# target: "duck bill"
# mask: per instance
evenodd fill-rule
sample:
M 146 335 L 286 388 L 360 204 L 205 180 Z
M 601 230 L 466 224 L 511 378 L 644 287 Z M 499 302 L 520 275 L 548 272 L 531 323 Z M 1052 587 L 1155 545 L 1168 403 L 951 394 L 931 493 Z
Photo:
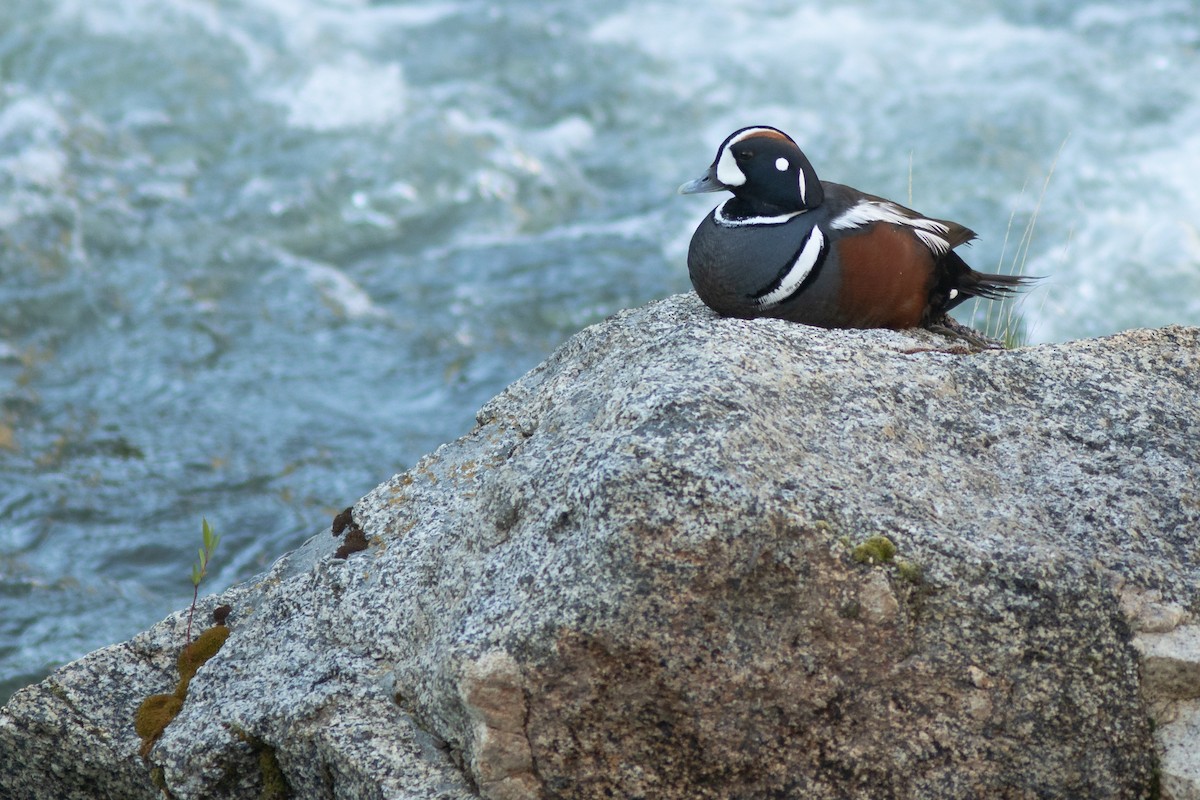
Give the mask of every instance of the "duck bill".
M 713 192 L 727 190 L 729 187 L 716 178 L 716 167 L 714 163 L 701 177 L 683 184 L 678 189 L 678 194 L 692 194 Z

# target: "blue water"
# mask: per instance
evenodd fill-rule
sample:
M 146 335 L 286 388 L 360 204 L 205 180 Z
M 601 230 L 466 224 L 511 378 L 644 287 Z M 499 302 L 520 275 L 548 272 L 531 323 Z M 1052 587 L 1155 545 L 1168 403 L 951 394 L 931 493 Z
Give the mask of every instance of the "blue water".
M 976 266 L 1050 276 L 1017 310 L 1029 341 L 1061 340 L 1176 322 L 1200 325 L 1200 14 L 1194 1 L 1148 0 L 1139 3 L 961 2 L 758 2 L 367 2 L 363 0 L 6 0 L 0 7 L 0 699 L 59 664 L 143 629 L 187 603 L 202 515 L 224 536 L 205 589 L 214 591 L 260 571 L 378 483 L 472 426 L 474 410 L 578 329 L 620 309 L 688 289 L 684 259 L 690 231 L 715 198 L 677 198 L 674 187 L 700 173 L 727 132 L 747 124 L 775 124 L 796 136 L 822 175 L 966 223 L 982 235 L 967 257 Z

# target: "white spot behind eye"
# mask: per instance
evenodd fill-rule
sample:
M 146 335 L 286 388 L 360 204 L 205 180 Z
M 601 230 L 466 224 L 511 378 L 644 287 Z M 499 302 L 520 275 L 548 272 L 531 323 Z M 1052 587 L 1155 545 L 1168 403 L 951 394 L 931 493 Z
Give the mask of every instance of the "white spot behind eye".
M 781 157 L 776 160 L 775 165 L 776 169 L 782 172 L 789 170 L 790 164 L 786 158 Z

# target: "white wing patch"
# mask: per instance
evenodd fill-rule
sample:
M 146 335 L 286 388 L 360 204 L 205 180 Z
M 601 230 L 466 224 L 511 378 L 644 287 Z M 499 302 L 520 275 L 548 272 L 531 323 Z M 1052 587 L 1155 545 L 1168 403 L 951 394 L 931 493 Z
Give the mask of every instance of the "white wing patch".
M 804 246 L 789 270 L 784 276 L 779 286 L 767 294 L 757 299 L 757 304 L 761 307 L 770 307 L 780 303 L 792 295 L 808 276 L 817 262 L 824 245 L 824 237 L 819 227 L 814 226 Z
M 724 206 L 731 201 L 727 200 L 716 207 L 713 212 L 714 220 L 717 224 L 723 227 L 736 227 L 766 225 L 776 225 L 785 223 L 806 212 L 806 209 L 770 217 L 748 217 L 744 218 L 728 217 L 724 214 Z
M 911 229 L 930 250 L 939 255 L 950 251 L 950 245 L 943 235 L 949 232 L 948 226 L 938 221 L 907 215 L 904 210 L 892 203 L 873 200 L 862 200 L 832 221 L 829 225 L 835 229 L 850 229 L 876 222 L 882 222 L 900 225 Z

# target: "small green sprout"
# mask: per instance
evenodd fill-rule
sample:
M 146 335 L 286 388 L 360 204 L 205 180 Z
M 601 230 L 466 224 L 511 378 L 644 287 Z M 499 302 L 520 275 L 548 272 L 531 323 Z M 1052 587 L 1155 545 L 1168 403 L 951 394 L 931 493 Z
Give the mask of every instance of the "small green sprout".
M 200 585 L 207 573 L 207 568 L 220 539 L 213 531 L 206 519 L 202 518 L 202 547 L 199 551 L 198 562 L 192 566 L 193 599 L 189 609 L 185 644 L 177 659 L 176 665 L 181 677 L 173 695 L 161 694 L 152 695 L 143 700 L 135 715 L 135 729 L 142 742 L 140 753 L 143 758 L 147 757 L 164 730 L 178 714 L 185 700 L 190 681 L 200 667 L 220 649 L 229 635 L 229 630 L 223 623 L 230 610 L 228 605 L 214 610 L 215 625 L 201 633 L 193 643 L 191 631 Z
M 185 638 L 185 649 L 192 644 L 191 631 L 194 613 L 198 597 L 199 587 L 207 572 L 207 567 L 221 537 L 215 534 L 206 519 L 202 517 L 202 539 L 203 547 L 198 550 L 198 562 L 192 565 L 193 600 L 189 609 L 187 628 Z

